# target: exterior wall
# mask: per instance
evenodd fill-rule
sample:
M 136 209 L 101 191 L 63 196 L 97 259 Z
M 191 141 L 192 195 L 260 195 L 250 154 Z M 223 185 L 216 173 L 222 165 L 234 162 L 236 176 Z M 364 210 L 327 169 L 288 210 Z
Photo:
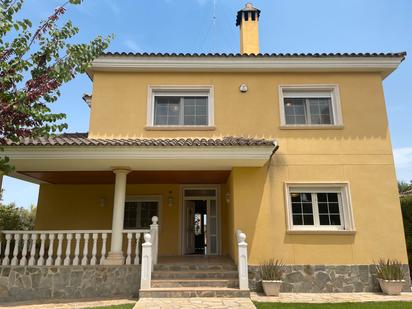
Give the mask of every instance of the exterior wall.
M 277 139 L 280 148 L 269 163 L 263 168 L 234 168 L 227 185 L 231 189 L 232 199 L 225 212 L 227 220 L 221 224 L 230 235 L 226 241 L 228 253 L 236 260 L 236 245 L 234 231 L 240 227 L 247 235 L 250 264 L 255 265 L 268 258 L 283 258 L 286 263 L 299 265 L 314 264 L 368 265 L 381 257 L 397 258 L 403 262 L 407 261 L 392 152 L 386 114 L 381 76 L 377 73 L 151 73 L 131 73 L 95 72 L 89 137 L 96 138 L 171 137 L 253 136 Z M 349 181 L 356 235 L 292 235 L 286 233 L 286 222 L 284 188 L 284 181 Z M 214 100 L 215 130 L 205 131 L 146 131 L 148 85 L 214 85 Z M 344 127 L 340 129 L 287 130 L 280 127 L 278 86 L 291 84 L 335 84 L 339 86 Z M 96 191 L 79 188 L 82 197 L 73 197 L 74 191 L 62 192 L 64 186 L 41 186 L 38 229 L 47 224 L 60 227 L 75 223 L 79 229 L 91 225 L 88 219 L 100 212 L 103 219 L 92 219 L 98 224 L 110 227 L 111 217 L 111 208 L 100 211 L 97 205 L 101 193 L 109 191 L 112 196 L 112 186 L 104 186 Z M 179 218 L 176 205 L 170 209 L 163 205 L 164 215 L 168 218 L 161 230 L 159 249 L 161 254 L 175 255 L 179 253 L 176 244 L 179 240 L 177 234 Z M 128 186 L 128 194 L 155 192 L 157 187 L 166 197 L 169 187 L 143 186 Z M 250 90 L 246 93 L 241 93 L 238 86 L 245 82 Z M 59 202 L 61 210 L 52 215 L 51 211 Z M 75 216 L 76 212 L 88 215 L 78 221 Z M 172 191 L 178 201 L 178 185 Z M 86 207 L 95 207 L 97 211 L 91 211 Z M 61 218 L 53 222 L 54 217 Z M 54 202 L 49 201 L 49 194 Z
M 40 230 L 44 230 L 111 229 L 113 205 L 114 185 L 56 185 L 42 184 L 40 188 L 38 205 L 35 225 L 35 229 Z M 181 186 L 177 184 L 164 184 L 159 185 L 155 184 L 128 184 L 126 191 L 127 196 L 137 196 L 141 195 L 158 196 L 162 196 L 162 203 L 159 215 L 159 255 L 164 256 L 171 256 L 180 255 L 180 205 L 181 201 L 180 196 L 180 190 Z M 221 200 L 221 212 L 222 232 L 222 255 L 228 255 L 228 240 L 226 231 L 227 209 L 224 197 L 225 189 L 222 189 Z M 172 207 L 168 207 L 168 198 L 171 190 L 174 202 Z M 100 201 L 103 197 L 105 201 L 105 206 L 101 208 Z
M 31 300 L 85 298 L 108 297 L 136 297 L 140 286 L 140 266 L 60 266 L 56 267 L 36 266 L 0 266 L 0 302 L 5 302 Z

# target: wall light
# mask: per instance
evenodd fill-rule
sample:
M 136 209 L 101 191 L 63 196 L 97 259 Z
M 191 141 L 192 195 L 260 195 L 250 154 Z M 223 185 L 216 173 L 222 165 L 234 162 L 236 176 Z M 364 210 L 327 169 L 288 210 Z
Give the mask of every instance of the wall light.
M 168 206 L 171 207 L 173 206 L 174 199 L 173 198 L 172 191 L 169 191 L 168 202 Z
M 101 208 L 104 208 L 105 206 L 105 198 L 103 197 L 101 197 L 99 201 L 99 204 Z
M 231 195 L 229 191 L 227 193 L 226 191 L 225 198 L 226 202 L 228 205 L 231 201 Z

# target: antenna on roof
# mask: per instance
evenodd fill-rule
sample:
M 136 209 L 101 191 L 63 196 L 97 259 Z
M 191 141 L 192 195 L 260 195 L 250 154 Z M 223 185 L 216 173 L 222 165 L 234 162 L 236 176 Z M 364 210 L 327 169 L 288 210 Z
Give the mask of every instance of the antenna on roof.
M 216 43 L 217 39 L 216 24 L 217 17 L 216 14 L 216 0 L 213 0 L 213 7 L 212 24 L 212 51 L 215 52 L 216 52 Z

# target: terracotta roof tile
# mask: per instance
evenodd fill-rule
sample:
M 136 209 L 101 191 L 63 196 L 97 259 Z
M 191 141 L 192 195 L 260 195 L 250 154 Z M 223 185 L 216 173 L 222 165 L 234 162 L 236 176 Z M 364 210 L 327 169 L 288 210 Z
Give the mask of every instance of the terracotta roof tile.
M 52 137 L 25 138 L 18 142 L 8 142 L 6 146 L 137 146 L 144 147 L 181 146 L 195 146 L 271 146 L 276 147 L 276 140 L 261 139 L 246 137 L 235 137 L 211 138 L 181 138 L 177 139 L 159 138 L 120 139 L 94 139 L 88 138 L 88 133 L 67 133 Z
M 269 53 L 251 54 L 229 53 L 151 53 L 143 52 L 145 53 L 122 52 L 106 52 L 101 56 L 122 56 L 145 57 L 184 57 L 188 58 L 205 57 L 220 57 L 231 58 L 235 57 L 250 58 L 325 58 L 348 57 L 375 57 L 398 58 L 406 58 L 406 52 L 373 53 L 365 52 L 367 53 L 346 53 L 348 52 L 340 53 Z

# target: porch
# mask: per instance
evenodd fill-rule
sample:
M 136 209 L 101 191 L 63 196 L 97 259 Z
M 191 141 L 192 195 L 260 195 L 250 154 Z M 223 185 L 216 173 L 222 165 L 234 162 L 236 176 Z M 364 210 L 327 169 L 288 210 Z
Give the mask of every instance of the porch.
M 1 231 L 1 265 L 8 268 L 23 267 L 26 273 L 30 267 L 56 269 L 59 273 L 67 266 L 74 272 L 78 266 L 82 269 L 101 267 L 105 271 L 111 271 L 109 267 L 130 267 L 139 269 L 138 285 L 141 293 L 152 288 L 152 272 L 159 270 L 158 261 L 167 261 L 180 256 L 197 255 L 198 261 L 192 265 L 211 265 L 212 271 L 217 266 L 240 270 L 236 275 L 237 289 L 247 290 L 247 247 L 244 234 L 237 231 L 238 227 L 233 224 L 233 206 L 231 176 L 234 167 L 263 167 L 277 147 L 274 141 L 239 138 L 163 140 L 159 139 L 131 140 L 106 140 L 90 139 L 79 136 L 24 141 L 20 144 L 11 144 L 5 147 L 5 154 L 9 156 L 16 169 L 11 176 L 40 184 L 37 216 L 34 231 Z M 227 257 L 224 264 L 217 260 L 210 262 L 211 257 Z M 174 263 L 184 272 L 186 263 Z M 217 286 L 213 296 L 222 292 Z M 182 276 L 193 276 L 183 272 Z M 193 279 L 199 279 L 195 273 Z

